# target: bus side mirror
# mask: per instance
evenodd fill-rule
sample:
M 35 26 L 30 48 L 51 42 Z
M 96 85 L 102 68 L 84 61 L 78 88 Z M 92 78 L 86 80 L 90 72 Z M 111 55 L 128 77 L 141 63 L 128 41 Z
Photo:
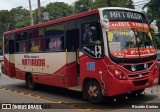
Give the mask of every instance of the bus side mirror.
M 107 31 L 109 31 L 109 18 L 108 20 L 106 14 L 104 17 L 100 22 L 103 28 Z

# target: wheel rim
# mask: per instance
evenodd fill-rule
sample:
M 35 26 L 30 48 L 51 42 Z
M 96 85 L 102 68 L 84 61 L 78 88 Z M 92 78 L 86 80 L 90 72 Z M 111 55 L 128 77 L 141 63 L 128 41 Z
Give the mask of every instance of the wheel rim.
M 95 81 L 89 81 L 87 85 L 86 86 L 86 90 L 85 90 L 87 98 L 91 103 L 101 103 L 103 101 L 103 97 L 99 83 Z
M 99 93 L 98 89 L 96 85 L 90 85 L 88 91 L 89 96 L 92 97 L 96 97 L 100 94 Z

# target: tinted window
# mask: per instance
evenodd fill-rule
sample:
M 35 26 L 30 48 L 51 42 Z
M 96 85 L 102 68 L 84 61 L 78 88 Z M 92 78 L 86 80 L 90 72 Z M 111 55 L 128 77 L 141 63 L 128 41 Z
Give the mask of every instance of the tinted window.
M 64 25 L 62 24 L 58 25 L 55 25 L 47 27 L 45 31 L 45 46 L 46 44 L 45 49 L 47 51 L 60 51 L 64 49 Z
M 4 53 L 12 53 L 16 50 L 14 48 L 15 34 L 11 34 L 9 35 L 5 35 L 4 38 Z
M 79 47 L 79 29 L 71 29 L 73 30 L 68 30 L 66 33 L 66 43 L 67 49 L 69 52 L 72 51 L 76 51 Z
M 16 52 L 27 52 L 28 48 L 28 39 L 27 41 L 28 36 L 28 32 L 27 31 L 25 32 L 17 33 L 16 36 Z
M 27 39 L 27 37 L 28 33 L 26 32 L 20 32 L 22 33 L 17 33 L 16 36 L 16 41 L 28 40 Z
M 44 47 L 43 33 L 43 29 L 33 29 L 35 30 L 30 30 L 29 33 L 29 40 L 30 38 L 29 43 L 29 51 L 32 52 L 38 52 L 43 51 Z

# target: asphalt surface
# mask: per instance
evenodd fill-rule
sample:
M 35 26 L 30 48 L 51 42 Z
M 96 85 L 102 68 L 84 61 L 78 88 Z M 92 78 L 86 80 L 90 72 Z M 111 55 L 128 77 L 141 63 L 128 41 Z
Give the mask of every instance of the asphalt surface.
M 103 104 L 98 105 L 92 104 L 87 101 L 82 100 L 82 94 L 79 92 L 71 91 L 66 89 L 53 87 L 44 85 L 39 85 L 38 89 L 34 91 L 30 90 L 27 89 L 24 81 L 16 79 L 13 79 L 8 77 L 3 74 L 1 74 L 0 79 L 0 103 L 38 103 L 48 104 L 52 106 L 52 109 L 38 110 L 16 110 L 16 111 L 33 112 L 31 111 L 38 112 L 44 111 L 47 112 L 76 112 L 74 111 L 81 112 L 107 112 L 105 111 L 119 112 L 124 111 L 122 112 L 138 111 L 151 112 L 149 111 L 155 112 L 159 112 L 160 109 L 160 90 L 160 86 L 155 87 L 146 89 L 145 92 L 140 95 L 136 96 L 136 95 L 127 94 L 115 97 L 116 98 L 106 98 L 106 102 Z M 1 112 L 6 112 L 6 110 L 1 110 L 0 111 Z M 15 110 L 7 110 L 8 111 L 15 112 Z M 148 109 L 147 106 L 152 107 L 151 109 Z M 158 105 L 159 109 L 155 109 Z M 147 107 L 144 110 L 143 106 Z M 116 99 L 116 101 L 113 100 Z

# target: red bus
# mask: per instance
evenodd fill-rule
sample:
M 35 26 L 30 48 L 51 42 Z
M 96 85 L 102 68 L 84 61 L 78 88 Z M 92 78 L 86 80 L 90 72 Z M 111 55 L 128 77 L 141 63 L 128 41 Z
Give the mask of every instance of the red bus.
M 26 84 L 29 89 L 34 89 L 38 83 L 43 84 L 66 88 L 73 90 L 80 91 L 83 93 L 83 97 L 94 103 L 98 103 L 102 101 L 104 96 L 108 96 L 110 97 L 130 92 L 137 93 L 141 93 L 146 88 L 158 85 L 158 72 L 156 52 L 154 47 L 149 25 L 145 15 L 143 13 L 127 8 L 116 8 L 111 7 L 107 8 L 102 8 L 54 20 L 47 22 L 10 31 L 4 32 L 4 71 L 7 76 L 27 81 Z

